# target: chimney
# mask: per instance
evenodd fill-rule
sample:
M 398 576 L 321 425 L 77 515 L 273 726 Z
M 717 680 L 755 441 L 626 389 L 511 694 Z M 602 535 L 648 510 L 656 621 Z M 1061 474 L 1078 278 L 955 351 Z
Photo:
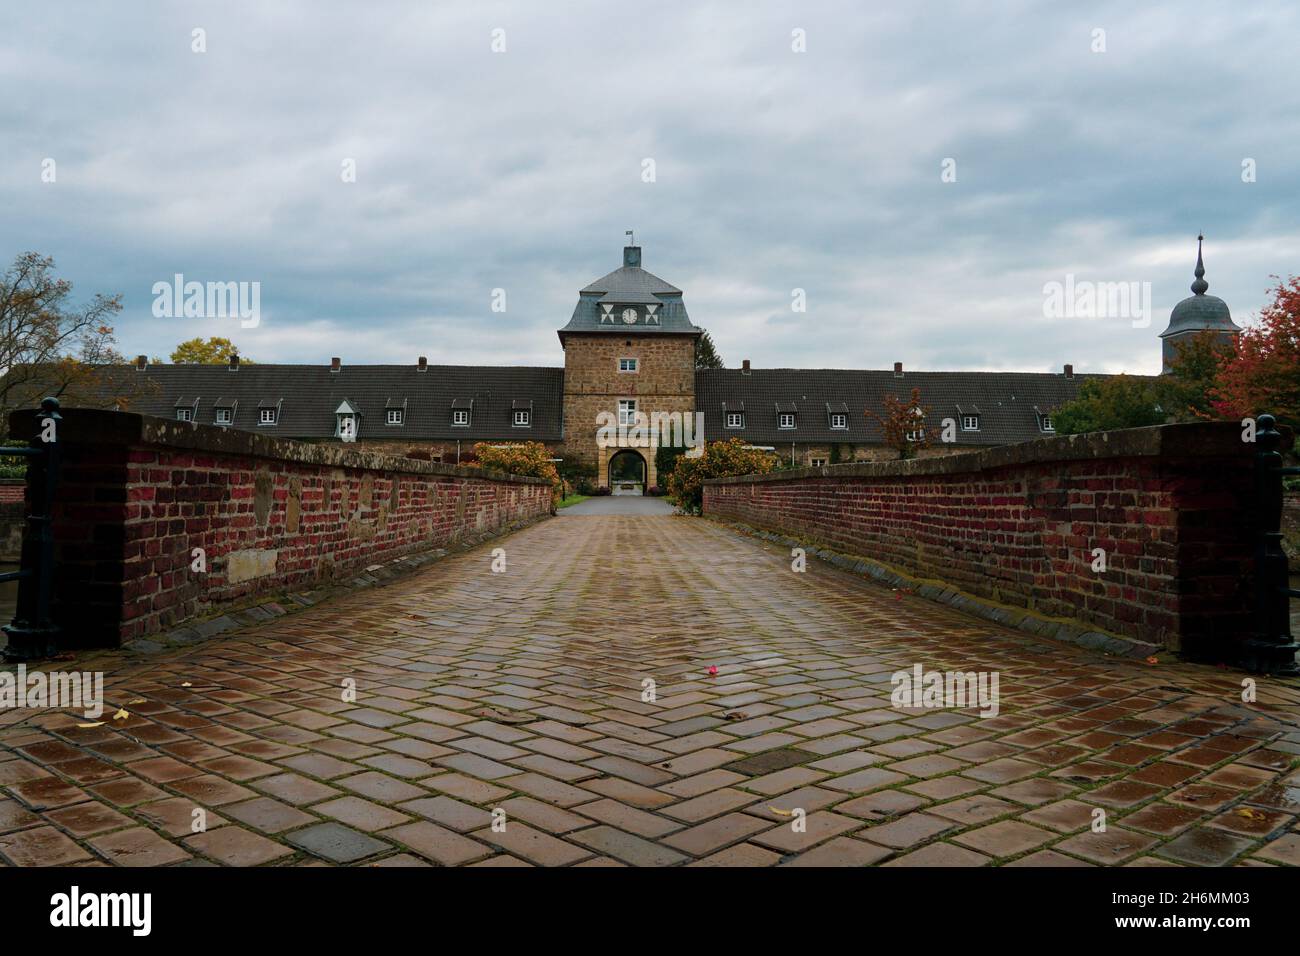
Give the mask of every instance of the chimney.
M 232 353 L 229 359 L 229 369 L 232 371 L 237 371 L 240 364 L 240 359 L 238 353 Z
M 417 371 L 422 372 L 427 372 L 428 362 L 427 357 L 423 356 L 418 356 Z
M 641 247 L 633 245 L 624 246 L 624 254 L 623 261 L 624 267 L 640 267 L 641 263 Z
M 751 370 L 751 365 L 749 359 L 744 359 L 742 365 L 742 374 L 749 374 Z
M 138 355 L 135 361 L 135 363 L 137 370 L 144 370 L 147 366 L 148 360 L 146 355 Z
M 336 373 L 340 371 L 341 367 L 341 361 L 340 357 L 332 357 L 331 362 L 331 372 Z
M 1070 379 L 1074 378 L 1074 372 L 1072 364 L 1064 364 L 1064 374 L 1065 378 Z
M 902 362 L 894 362 L 894 377 L 898 378 L 902 378 L 904 375 Z

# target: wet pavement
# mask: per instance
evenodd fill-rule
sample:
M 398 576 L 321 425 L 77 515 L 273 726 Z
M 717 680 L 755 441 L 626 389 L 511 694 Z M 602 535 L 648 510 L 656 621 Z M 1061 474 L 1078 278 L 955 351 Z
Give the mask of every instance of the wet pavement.
M 141 657 L 102 653 L 59 668 L 104 667 L 108 698 L 131 716 L 97 723 L 67 711 L 0 711 L 0 860 L 11 865 L 848 865 L 1300 865 L 1300 682 L 1259 681 L 1257 703 L 1242 703 L 1243 674 L 1163 660 L 1151 665 L 1043 642 L 811 562 L 806 573 L 792 572 L 789 554 L 700 518 L 570 513 L 439 562 L 412 576 L 200 644 Z M 997 674 L 997 716 L 980 716 L 979 708 L 894 706 L 891 676 L 919 665 L 925 671 Z M 492 548 L 505 548 L 506 570 L 493 574 Z M 606 498 L 614 505 L 661 501 Z
M 675 511 L 675 505 L 661 497 L 624 495 L 594 496 L 576 504 L 559 510 L 558 514 L 562 516 L 619 515 L 672 515 Z

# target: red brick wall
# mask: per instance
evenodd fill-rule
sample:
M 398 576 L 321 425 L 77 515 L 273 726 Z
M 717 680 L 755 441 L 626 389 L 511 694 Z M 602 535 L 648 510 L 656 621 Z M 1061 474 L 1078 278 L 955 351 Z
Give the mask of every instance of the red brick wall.
M 1194 425 L 1052 439 L 936 460 L 835 466 L 746 479 L 725 479 L 705 485 L 705 514 L 779 532 L 888 565 L 909 575 L 942 581 L 981 598 L 1208 657 L 1248 634 L 1250 623 L 1252 448 L 1242 444 L 1237 426 Z M 1093 572 L 1093 548 L 1106 550 L 1107 571 Z
M 525 523 L 551 512 L 550 486 L 535 479 L 491 475 L 472 469 L 365 453 L 340 446 L 315 446 L 130 414 L 65 410 L 59 439 L 63 463 L 53 524 L 56 541 L 56 619 L 64 630 L 64 646 L 107 645 L 161 631 L 255 597 L 353 579 L 367 566 L 406 554 L 441 547 Z M 195 548 L 204 549 L 206 572 L 191 571 Z

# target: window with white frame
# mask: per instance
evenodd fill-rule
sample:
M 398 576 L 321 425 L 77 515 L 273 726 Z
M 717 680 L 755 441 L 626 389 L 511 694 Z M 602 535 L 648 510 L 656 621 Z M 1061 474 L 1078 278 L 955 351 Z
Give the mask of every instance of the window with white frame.
M 636 421 L 636 400 L 620 400 L 618 405 L 619 425 L 634 425 Z
M 962 429 L 965 431 L 979 431 L 979 415 L 963 415 L 962 420 Z
M 231 425 L 233 418 L 233 409 L 229 408 L 218 408 L 215 412 L 215 423 L 219 425 Z
M 386 410 L 386 423 L 389 425 L 402 425 L 404 421 L 404 410 L 399 408 L 391 408 Z
M 259 410 L 259 424 L 264 425 L 275 424 L 277 411 L 275 407 L 264 407 Z
M 1054 432 L 1055 430 L 1051 417 L 1047 414 L 1042 415 L 1040 420 L 1041 424 L 1041 430 L 1044 432 Z
M 744 417 L 742 412 L 726 412 L 726 428 L 742 428 L 744 424 Z
M 176 408 L 176 420 L 181 421 L 188 422 L 192 420 L 192 410 L 189 408 Z
M 795 413 L 780 413 L 778 416 L 778 427 L 782 429 L 791 429 L 795 428 Z
M 639 371 L 639 360 L 634 357 L 619 358 L 619 372 L 634 373 Z
M 455 409 L 452 413 L 452 425 L 464 427 L 469 425 L 469 411 L 465 409 Z
M 822 467 L 826 465 L 826 458 L 811 458 L 811 467 Z
M 517 427 L 530 427 L 530 411 L 526 409 L 518 409 L 513 411 L 513 425 Z
M 847 429 L 847 415 L 843 413 L 832 413 L 830 417 L 830 427 L 834 429 Z

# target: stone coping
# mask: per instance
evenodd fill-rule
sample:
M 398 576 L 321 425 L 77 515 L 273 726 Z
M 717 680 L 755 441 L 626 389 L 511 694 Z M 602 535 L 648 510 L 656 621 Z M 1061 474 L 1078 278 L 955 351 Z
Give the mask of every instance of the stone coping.
M 704 485 L 746 484 L 816 478 L 898 478 L 950 475 L 1053 462 L 1132 458 L 1216 458 L 1239 457 L 1249 462 L 1257 446 L 1242 441 L 1242 427 L 1233 421 L 1177 424 L 1042 438 L 1026 442 L 947 455 L 901 460 L 847 463 L 740 476 L 705 479 Z M 1281 426 L 1283 451 L 1291 446 L 1293 439 L 1289 429 Z
M 59 410 L 62 418 L 59 428 L 61 440 L 81 445 L 145 446 L 234 457 L 248 457 L 326 467 L 486 480 L 508 483 L 550 485 L 544 479 L 363 451 L 340 443 L 314 444 L 213 425 L 177 421 L 135 413 L 95 409 L 73 408 Z M 10 435 L 36 434 L 36 411 L 21 410 L 10 413 Z

